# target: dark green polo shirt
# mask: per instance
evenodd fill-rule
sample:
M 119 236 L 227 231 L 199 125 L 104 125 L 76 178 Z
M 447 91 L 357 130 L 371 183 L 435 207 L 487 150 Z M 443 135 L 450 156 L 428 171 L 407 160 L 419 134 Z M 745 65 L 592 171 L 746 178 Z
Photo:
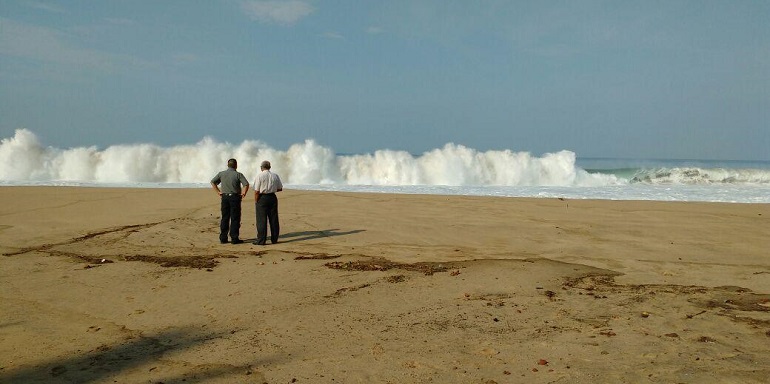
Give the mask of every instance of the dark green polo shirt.
M 220 191 L 224 194 L 241 194 L 241 187 L 249 185 L 249 183 L 243 174 L 232 168 L 228 168 L 227 170 L 219 172 L 211 181 L 212 184 L 220 185 Z

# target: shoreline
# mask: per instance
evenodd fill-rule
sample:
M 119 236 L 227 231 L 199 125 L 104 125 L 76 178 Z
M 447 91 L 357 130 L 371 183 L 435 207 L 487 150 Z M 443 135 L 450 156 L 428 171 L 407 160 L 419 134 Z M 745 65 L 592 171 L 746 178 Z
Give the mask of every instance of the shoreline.
M 327 193 L 370 193 L 396 195 L 494 197 L 521 199 L 559 199 L 601 201 L 654 202 L 710 203 L 749 204 L 770 204 L 770 190 L 764 191 L 766 187 L 761 185 L 701 184 L 632 184 L 627 184 L 592 187 L 585 186 L 577 187 L 542 186 L 534 187 L 520 186 L 516 187 L 504 186 L 447 186 L 425 185 L 396 186 L 344 185 L 287 185 L 287 190 Z M 209 184 L 203 183 L 71 183 L 49 184 L 42 181 L 39 185 L 35 183 L 7 185 L 0 184 L 0 188 L 89 188 L 155 190 L 171 189 L 176 190 L 188 190 L 210 189 Z M 619 192 L 616 188 L 626 188 L 635 192 Z M 614 195 L 608 195 L 608 190 L 613 191 Z M 682 198 L 683 193 L 688 199 Z
M 0 381 L 25 382 L 119 381 L 295 382 L 544 382 L 725 381 L 762 382 L 770 373 L 770 260 L 765 253 L 770 247 L 770 204 L 584 200 L 329 192 L 287 190 L 278 195 L 282 234 L 279 244 L 266 246 L 218 244 L 218 199 L 210 189 L 0 187 L 0 298 L 4 303 L 0 318 Z M 254 239 L 254 207 L 248 197 L 243 206 L 242 239 Z

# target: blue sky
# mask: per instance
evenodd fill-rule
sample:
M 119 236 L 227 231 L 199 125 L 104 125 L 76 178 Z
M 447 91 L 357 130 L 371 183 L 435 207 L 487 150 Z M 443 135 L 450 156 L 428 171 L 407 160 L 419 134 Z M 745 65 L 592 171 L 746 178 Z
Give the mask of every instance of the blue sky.
M 413 0 L 365 1 L 305 0 L 279 1 L 233 0 L 211 1 L 81 1 L 1 0 L 0 5 L 0 138 L 9 138 L 18 127 L 33 130 L 44 144 L 62 148 L 133 143 L 192 144 L 206 136 L 232 143 L 257 139 L 281 150 L 310 137 L 340 153 L 365 153 L 380 149 L 406 150 L 416 154 L 453 142 L 480 150 L 507 149 L 538 154 L 568 149 L 583 157 L 678 158 L 770 160 L 770 1 L 495 1 Z

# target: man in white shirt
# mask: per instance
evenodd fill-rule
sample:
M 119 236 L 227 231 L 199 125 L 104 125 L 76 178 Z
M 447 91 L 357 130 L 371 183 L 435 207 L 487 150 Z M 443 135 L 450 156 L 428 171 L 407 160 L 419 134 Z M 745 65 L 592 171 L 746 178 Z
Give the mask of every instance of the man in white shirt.
M 267 226 L 269 221 L 271 237 L 271 242 L 274 244 L 278 242 L 279 232 L 278 203 L 276 193 L 282 191 L 283 186 L 279 176 L 270 171 L 271 165 L 269 161 L 263 161 L 261 164 L 261 173 L 255 177 L 254 188 L 255 195 L 256 215 L 257 238 L 254 244 L 259 245 L 265 245 L 267 237 Z

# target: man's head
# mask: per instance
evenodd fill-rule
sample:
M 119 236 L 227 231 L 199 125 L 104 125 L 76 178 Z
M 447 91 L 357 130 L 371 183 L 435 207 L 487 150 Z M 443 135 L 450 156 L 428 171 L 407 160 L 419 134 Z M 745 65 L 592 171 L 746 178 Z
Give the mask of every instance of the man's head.
M 233 158 L 229 159 L 227 164 L 228 168 L 238 169 L 237 168 L 237 160 Z
M 269 170 L 271 168 L 271 164 L 270 162 L 265 160 L 264 162 L 263 160 L 260 166 L 262 170 Z

